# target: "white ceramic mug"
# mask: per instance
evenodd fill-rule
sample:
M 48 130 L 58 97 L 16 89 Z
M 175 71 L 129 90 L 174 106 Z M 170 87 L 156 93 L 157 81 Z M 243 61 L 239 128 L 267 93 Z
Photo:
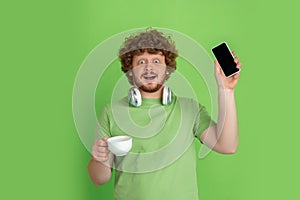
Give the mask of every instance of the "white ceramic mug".
M 132 138 L 129 136 L 113 136 L 115 137 L 108 138 L 107 142 L 108 144 L 108 148 L 111 152 L 117 156 L 123 156 L 127 154 L 130 150 L 132 147 Z

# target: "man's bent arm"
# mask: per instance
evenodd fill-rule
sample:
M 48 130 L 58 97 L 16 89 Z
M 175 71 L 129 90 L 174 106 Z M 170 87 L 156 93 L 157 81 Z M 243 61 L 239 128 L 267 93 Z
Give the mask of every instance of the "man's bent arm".
M 218 117 L 218 121 L 217 125 L 210 127 L 203 132 L 200 137 L 201 141 L 210 148 L 217 152 L 227 154 L 232 154 L 236 152 L 238 145 L 238 124 L 236 108 L 235 100 L 234 95 L 234 90 L 219 88 L 218 95 L 218 102 L 219 106 Z
M 103 163 L 98 161 L 93 158 L 92 157 L 88 164 L 88 172 L 91 180 L 96 186 L 100 186 L 104 184 L 110 180 L 111 176 L 111 168 L 113 160 L 113 155 L 110 155 L 108 160 L 107 161 Z

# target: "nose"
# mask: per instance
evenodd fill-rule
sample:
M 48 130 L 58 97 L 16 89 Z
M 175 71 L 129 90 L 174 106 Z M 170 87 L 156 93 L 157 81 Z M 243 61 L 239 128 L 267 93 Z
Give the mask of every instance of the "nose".
M 151 71 L 153 70 L 153 66 L 150 64 L 146 64 L 145 67 L 145 71 L 148 71 L 146 72 Z

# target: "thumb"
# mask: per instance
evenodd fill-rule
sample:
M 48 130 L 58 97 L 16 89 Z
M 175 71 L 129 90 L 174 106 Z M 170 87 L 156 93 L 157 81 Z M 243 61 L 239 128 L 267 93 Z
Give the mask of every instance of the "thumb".
M 218 73 L 220 73 L 220 66 L 217 60 L 214 61 L 215 69 Z
M 106 135 L 106 137 L 105 135 L 102 139 L 105 141 L 108 141 L 106 140 L 110 137 Z

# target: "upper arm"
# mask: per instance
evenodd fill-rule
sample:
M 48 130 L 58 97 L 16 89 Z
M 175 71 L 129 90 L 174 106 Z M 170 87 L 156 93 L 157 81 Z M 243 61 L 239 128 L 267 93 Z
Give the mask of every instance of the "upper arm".
M 230 152 L 226 151 L 226 148 L 222 147 L 222 146 L 219 142 L 218 144 L 217 131 L 217 125 L 213 125 L 206 129 L 200 136 L 200 141 L 206 145 L 206 146 L 215 151 L 222 154 L 230 154 Z
M 200 141 L 210 148 L 214 150 L 215 150 L 214 148 L 216 147 L 217 143 L 217 139 L 216 135 L 217 131 L 217 127 L 218 126 L 214 125 L 209 127 L 200 135 Z
M 200 105 L 199 108 L 199 110 L 196 117 L 194 125 L 194 132 L 195 136 L 199 139 L 202 144 L 204 140 L 203 137 L 203 136 L 207 134 L 207 130 L 210 129 L 210 127 L 214 127 L 216 125 L 215 121 L 211 119 L 211 117 L 205 108 L 205 107 Z M 212 129 L 214 128 L 211 128 Z
M 105 106 L 101 111 L 99 115 L 98 120 L 99 123 L 97 127 L 97 135 L 101 136 L 101 138 L 106 135 L 110 137 L 111 137 L 110 128 L 110 122 L 108 110 L 107 106 Z

